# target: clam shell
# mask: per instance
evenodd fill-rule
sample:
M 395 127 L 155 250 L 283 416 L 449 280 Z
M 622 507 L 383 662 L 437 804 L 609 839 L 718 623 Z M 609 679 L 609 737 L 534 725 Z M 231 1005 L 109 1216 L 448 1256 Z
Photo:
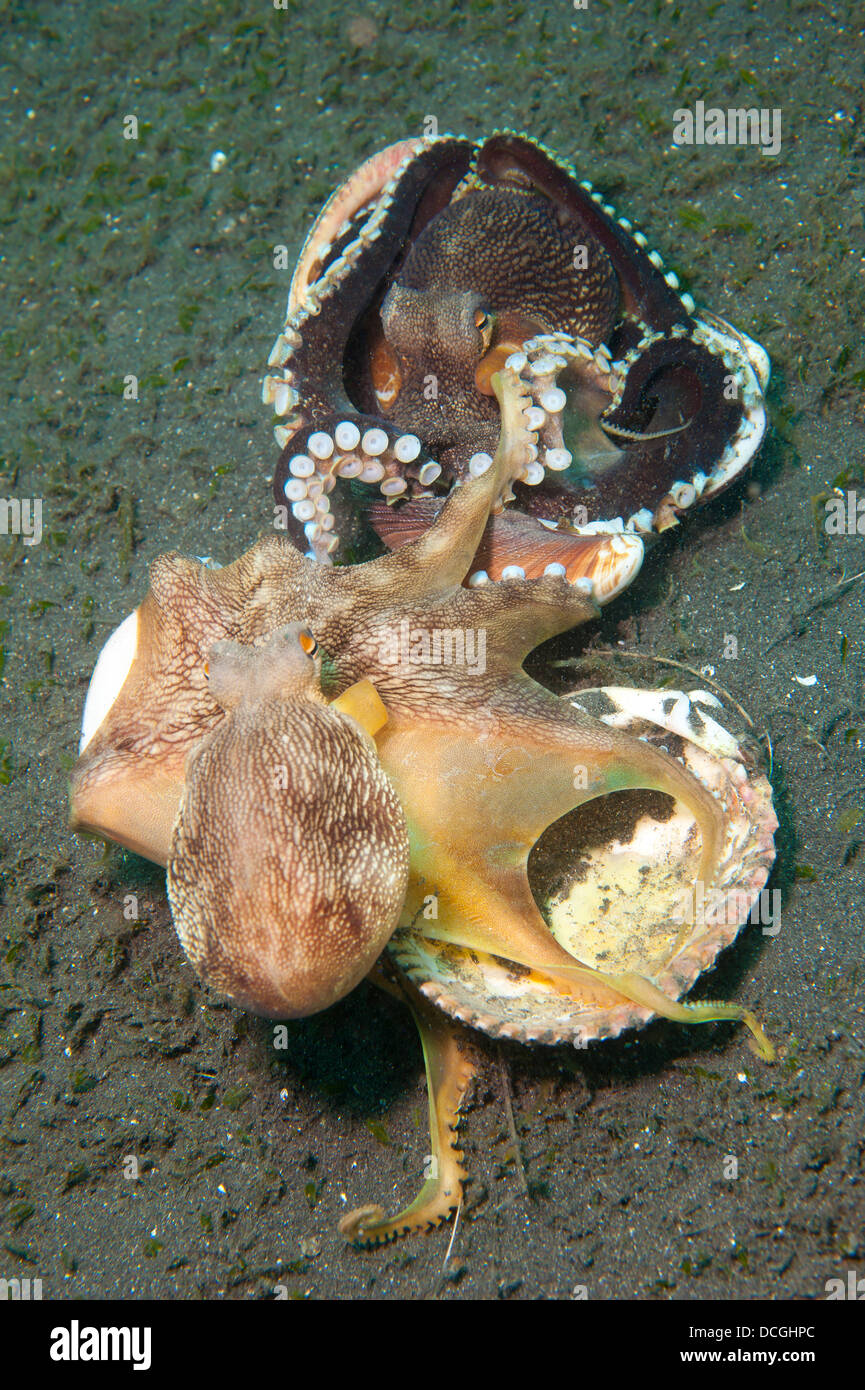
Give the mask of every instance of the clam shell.
M 696 922 L 682 926 L 682 897 L 691 889 L 699 858 L 699 838 L 693 818 L 681 805 L 648 793 L 622 793 L 582 807 L 545 832 L 533 855 L 550 835 L 556 837 L 549 854 L 562 868 L 555 891 L 543 900 L 536 880 L 531 887 L 557 940 L 580 962 L 608 973 L 633 972 L 647 977 L 667 996 L 678 1000 L 737 936 L 766 882 L 774 859 L 775 816 L 770 785 L 743 745 L 716 719 L 717 700 L 706 693 L 608 687 L 582 691 L 571 701 L 603 721 L 664 747 L 722 801 L 727 832 L 715 879 L 704 891 L 709 911 L 694 914 Z M 542 977 L 524 967 L 423 937 L 420 922 L 396 932 L 388 948 L 393 959 L 431 1001 L 450 1015 L 493 1036 L 549 1044 L 567 1041 L 579 1046 L 647 1023 L 653 1011 L 628 1001 L 609 1007 L 564 997 Z M 638 798 L 624 818 L 609 814 L 618 797 Z M 572 817 L 579 816 L 577 835 Z

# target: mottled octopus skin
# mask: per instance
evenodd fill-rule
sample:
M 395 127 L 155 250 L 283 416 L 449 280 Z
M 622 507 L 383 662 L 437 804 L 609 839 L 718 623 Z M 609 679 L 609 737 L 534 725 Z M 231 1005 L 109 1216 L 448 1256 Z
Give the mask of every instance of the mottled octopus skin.
M 556 330 L 588 339 L 598 346 L 610 335 L 618 310 L 618 287 L 609 258 L 585 227 L 571 221 L 563 226 L 548 199 L 521 189 L 484 188 L 441 211 L 415 240 L 381 305 L 380 316 L 385 339 L 396 358 L 402 385 L 387 418 L 400 428 L 418 433 L 437 460 L 453 465 L 480 449 L 494 450 L 498 434 L 498 409 L 493 394 L 478 388 L 475 372 L 491 346 L 492 318 L 496 319 L 495 337 L 517 349 L 527 337 Z M 573 265 L 576 241 L 587 243 L 587 268 L 578 272 Z M 426 388 L 429 372 L 435 376 L 438 390 L 434 396 Z M 367 391 L 370 414 L 377 402 Z M 490 325 L 477 326 L 481 315 Z
M 397 924 L 407 885 L 409 847 L 402 807 L 382 769 L 370 737 L 352 718 L 326 703 L 319 689 L 319 663 L 301 646 L 302 627 L 296 623 L 274 634 L 263 646 L 251 648 L 223 640 L 209 654 L 208 688 L 228 715 L 194 747 L 186 763 L 184 791 L 167 861 L 167 887 L 176 929 L 189 959 L 203 979 L 239 1007 L 273 1018 L 300 1017 L 327 1008 L 355 987 L 376 961 Z
M 204 663 L 215 641 L 226 638 L 249 645 L 291 621 L 307 624 L 325 652 L 324 692 L 336 695 L 358 680 L 373 680 L 389 715 L 376 747 L 404 810 L 411 847 L 409 899 L 420 903 L 431 890 L 439 897 L 431 934 L 456 948 L 493 956 L 540 975 L 561 993 L 562 1008 L 616 1007 L 635 999 L 645 1006 L 642 1022 L 655 1010 L 691 1021 L 748 1015 L 736 1006 L 674 1004 L 647 980 L 629 974 L 613 977 L 585 967 L 555 942 L 531 894 L 527 878 L 527 854 L 546 827 L 577 805 L 608 792 L 634 787 L 664 791 L 690 810 L 700 834 L 699 879 L 712 883 L 724 829 L 721 807 L 675 759 L 560 700 L 527 676 L 521 664 L 535 645 L 595 615 L 595 604 L 559 575 L 463 588 L 492 507 L 527 459 L 523 391 L 512 371 L 493 379 L 502 409 L 502 433 L 495 460 L 486 473 L 454 489 L 434 526 L 399 550 L 362 565 L 332 568 L 303 557 L 285 538 L 269 536 L 225 569 L 213 570 L 177 556 L 164 556 L 151 567 L 152 588 L 140 610 L 138 648 L 125 681 L 72 773 L 72 824 L 111 836 L 164 863 L 184 788 L 187 753 L 225 717 L 207 687 Z M 452 1209 L 459 1191 L 459 1164 L 449 1139 L 472 1067 L 467 1051 L 456 1043 L 447 1067 L 437 1075 L 443 1051 L 423 1018 L 425 1002 L 417 1010 L 427 1050 L 434 1132 L 443 1160 L 419 1204 L 392 1221 L 367 1211 L 347 1220 L 346 1231 L 359 1240 L 376 1241 L 438 1221 Z M 414 660 L 415 644 L 444 633 L 485 634 L 484 662 L 437 666 Z
M 381 487 L 394 516 L 379 515 L 375 528 L 387 545 L 398 543 L 401 500 L 419 498 L 415 518 L 424 516 L 424 497 L 466 475 L 472 456 L 494 452 L 499 420 L 489 380 L 492 372 L 539 335 L 558 335 L 583 349 L 584 357 L 555 368 L 549 380 L 568 387 L 569 407 L 556 406 L 535 438 L 534 462 L 514 488 L 513 505 L 525 521 L 522 534 L 486 538 L 497 564 L 530 565 L 535 555 L 566 564 L 580 553 L 582 523 L 614 523 L 645 533 L 665 529 L 695 502 L 728 487 L 757 449 L 766 423 L 761 399 L 769 373 L 764 350 L 710 314 L 697 317 L 693 302 L 642 236 L 549 151 L 525 137 L 501 132 L 478 144 L 451 135 L 403 142 L 368 161 L 328 203 L 306 243 L 293 279 L 288 318 L 272 354 L 263 396 L 280 418 L 276 433 L 283 450 L 273 483 L 277 505 L 290 504 L 289 532 L 320 559 L 329 559 L 341 537 L 355 541 L 359 534 L 352 508 L 365 502 L 355 483 L 339 482 L 318 511 L 291 462 L 311 456 L 327 489 L 345 475 Z M 376 435 L 374 450 L 333 448 L 338 424 L 361 437 Z M 332 452 L 320 462 L 309 441 L 328 441 Z M 552 538 L 535 520 L 540 517 L 558 528 Z M 539 395 L 530 404 L 542 417 Z

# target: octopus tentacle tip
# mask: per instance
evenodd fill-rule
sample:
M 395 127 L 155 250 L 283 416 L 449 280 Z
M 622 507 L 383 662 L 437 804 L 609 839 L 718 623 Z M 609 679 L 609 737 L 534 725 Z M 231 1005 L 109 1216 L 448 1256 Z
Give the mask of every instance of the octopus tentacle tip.
M 352 1241 L 361 1242 L 367 1239 L 375 1240 L 375 1236 L 367 1236 L 367 1230 L 372 1227 L 381 1227 L 387 1220 L 385 1211 L 380 1205 L 369 1203 L 353 1210 L 342 1217 L 338 1223 L 338 1231 Z M 393 1232 L 394 1239 L 398 1232 Z

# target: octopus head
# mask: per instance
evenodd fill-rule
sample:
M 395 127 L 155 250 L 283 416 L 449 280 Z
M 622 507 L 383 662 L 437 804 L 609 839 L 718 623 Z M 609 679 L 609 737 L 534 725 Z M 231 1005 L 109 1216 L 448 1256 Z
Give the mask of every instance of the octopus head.
M 481 294 L 468 290 L 417 289 L 395 282 L 382 302 L 381 317 L 387 340 L 404 362 L 411 362 L 417 354 L 419 344 L 424 344 L 427 360 L 452 364 L 454 368 L 474 369 L 489 346 L 492 329 L 491 310 Z
M 329 706 L 320 692 L 318 646 L 307 628 L 295 623 L 274 633 L 258 647 L 220 640 L 209 652 L 208 677 L 211 694 L 227 715 L 191 752 L 167 865 L 167 884 L 175 926 L 184 949 L 201 977 L 239 1006 L 268 1017 L 299 1017 L 324 1009 L 350 991 L 371 968 L 396 926 L 405 895 L 409 858 L 406 825 L 401 805 L 377 758 L 374 741 L 376 696 L 369 682 L 362 682 Z

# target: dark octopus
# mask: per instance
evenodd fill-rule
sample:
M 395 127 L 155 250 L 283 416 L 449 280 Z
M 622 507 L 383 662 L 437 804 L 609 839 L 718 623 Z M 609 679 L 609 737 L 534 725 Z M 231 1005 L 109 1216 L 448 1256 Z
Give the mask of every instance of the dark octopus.
M 283 446 L 273 485 L 291 535 L 320 559 L 330 558 L 340 537 L 357 539 L 359 487 L 336 488 L 340 476 L 381 490 L 368 518 L 389 547 L 404 544 L 432 522 L 452 481 L 484 470 L 495 449 L 500 420 L 490 378 L 506 361 L 518 370 L 531 394 L 532 459 L 503 500 L 514 504 L 492 520 L 479 552 L 479 581 L 547 572 L 593 578 L 601 600 L 622 588 L 639 566 L 634 549 L 597 575 L 599 536 L 626 530 L 636 537 L 667 528 L 688 507 L 728 486 L 750 460 L 765 431 L 763 394 L 769 363 L 761 347 L 711 314 L 696 316 L 693 302 L 639 233 L 551 153 L 524 137 L 500 133 L 477 145 L 455 136 L 407 141 L 371 159 L 331 198 L 310 234 L 294 276 L 287 322 L 269 361 L 283 373 L 265 378 L 264 396 L 281 418 L 276 434 Z

